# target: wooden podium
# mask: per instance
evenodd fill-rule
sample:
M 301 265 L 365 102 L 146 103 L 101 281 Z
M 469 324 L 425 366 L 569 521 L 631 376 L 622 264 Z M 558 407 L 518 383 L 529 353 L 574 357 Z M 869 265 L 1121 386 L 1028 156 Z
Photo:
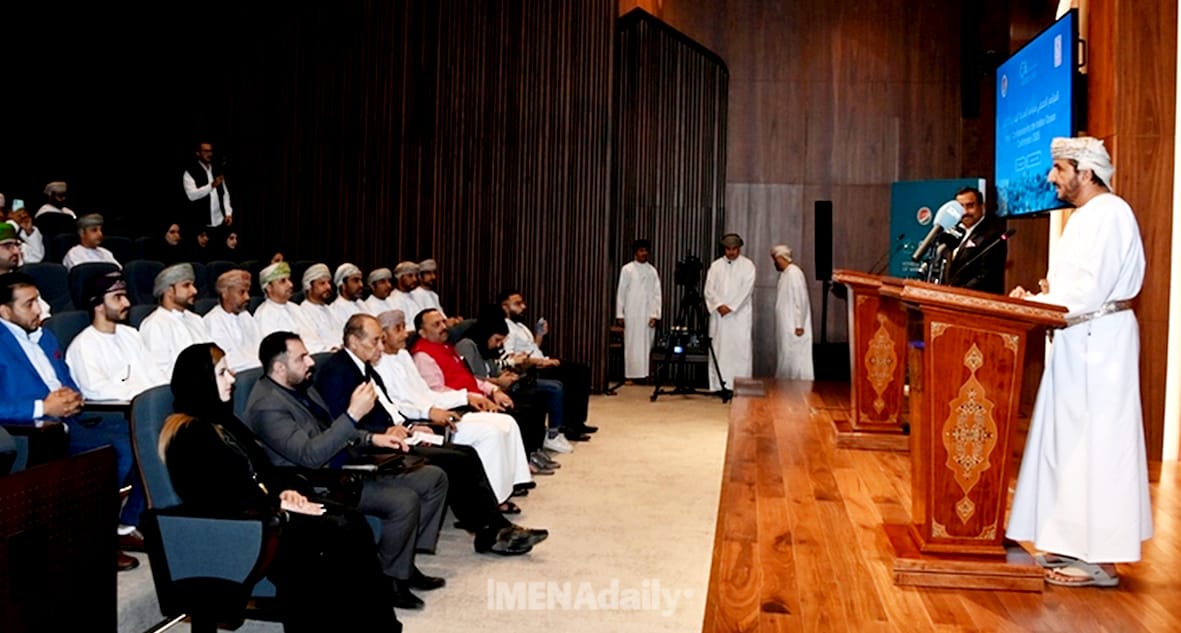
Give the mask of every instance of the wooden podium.
M 907 344 L 907 311 L 900 298 L 904 280 L 848 270 L 836 270 L 832 278 L 848 287 L 848 322 L 851 380 L 851 408 L 848 419 L 833 419 L 836 430 L 836 445 L 841 448 L 905 451 L 909 449 L 909 440 L 904 426 L 908 421 L 904 418 Z
M 1041 333 L 1045 327 L 1064 327 L 1065 308 L 972 291 L 906 280 L 899 295 L 916 324 L 921 320 L 922 342 L 913 342 L 910 351 L 910 432 L 912 471 L 912 524 L 884 526 L 896 553 L 894 568 L 895 583 L 901 585 L 1032 591 L 1043 591 L 1043 571 L 1019 545 L 1006 546 L 1003 540 L 1011 469 L 1012 440 L 1019 408 L 1027 337 Z

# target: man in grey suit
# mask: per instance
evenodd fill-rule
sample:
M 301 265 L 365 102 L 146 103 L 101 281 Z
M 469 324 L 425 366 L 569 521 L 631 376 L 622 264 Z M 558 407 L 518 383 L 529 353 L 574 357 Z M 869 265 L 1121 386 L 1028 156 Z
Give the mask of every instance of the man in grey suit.
M 290 332 L 275 332 L 262 339 L 259 354 L 265 376 L 259 379 L 250 394 L 246 408 L 246 424 L 259 437 L 270 460 L 277 466 L 294 466 L 311 469 L 339 468 L 349 463 L 358 449 L 372 447 L 406 451 L 407 447 L 398 436 L 357 429 L 356 422 L 373 408 L 376 398 L 372 384 L 363 384 L 353 391 L 347 410 L 333 419 L 319 394 L 309 385 L 314 362 L 298 335 Z M 430 590 L 443 586 L 445 580 L 424 575 L 414 564 L 415 550 L 434 551 L 446 502 L 448 485 L 446 476 L 440 468 L 428 465 L 409 472 L 364 477 L 356 509 L 379 519 L 382 525 L 378 551 L 383 570 L 390 579 L 396 608 L 422 608 L 423 603 L 410 589 Z

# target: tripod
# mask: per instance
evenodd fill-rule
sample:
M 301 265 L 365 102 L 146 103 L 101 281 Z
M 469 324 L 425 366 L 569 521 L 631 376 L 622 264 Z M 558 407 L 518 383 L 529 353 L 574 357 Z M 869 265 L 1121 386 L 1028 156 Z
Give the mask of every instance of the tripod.
M 723 403 L 728 402 L 733 395 L 724 382 L 708 331 L 708 319 L 703 298 L 695 286 L 686 287 L 675 322 L 664 342 L 664 357 L 658 361 L 655 373 L 655 387 L 649 401 L 655 401 L 661 394 L 695 394 L 721 397 Z M 722 388 L 716 392 L 698 389 L 694 386 L 684 370 L 688 365 L 705 364 L 707 368 L 711 361 Z M 667 378 L 671 378 L 674 386 L 670 389 L 663 389 Z

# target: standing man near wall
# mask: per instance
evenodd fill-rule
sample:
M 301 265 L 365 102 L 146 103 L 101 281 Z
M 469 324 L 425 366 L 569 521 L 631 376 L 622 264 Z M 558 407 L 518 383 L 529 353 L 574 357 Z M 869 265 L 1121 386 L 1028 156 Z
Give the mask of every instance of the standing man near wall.
M 625 378 L 642 380 L 648 378 L 650 353 L 654 340 L 655 328 L 662 316 L 661 285 L 658 272 L 649 262 L 650 242 L 646 239 L 638 239 L 633 244 L 634 260 L 623 266 L 620 275 L 617 293 L 617 322 L 624 330 Z
M 712 349 L 718 363 L 709 365 L 710 390 L 720 391 L 724 382 L 727 389 L 733 390 L 735 377 L 749 377 L 752 373 L 752 326 L 753 320 L 752 297 L 756 273 L 755 264 L 740 253 L 744 242 L 737 233 L 728 233 L 722 237 L 721 242 L 726 254 L 713 262 L 708 270 L 704 291 L 704 297 L 710 317 L 709 333 L 712 340 Z
M 787 246 L 780 243 L 771 249 L 771 255 L 776 269 L 779 273 L 776 292 L 775 317 L 777 348 L 777 360 L 776 377 L 783 379 L 814 380 L 812 349 L 812 329 L 809 293 L 805 276 L 800 267 L 794 263 L 792 250 Z

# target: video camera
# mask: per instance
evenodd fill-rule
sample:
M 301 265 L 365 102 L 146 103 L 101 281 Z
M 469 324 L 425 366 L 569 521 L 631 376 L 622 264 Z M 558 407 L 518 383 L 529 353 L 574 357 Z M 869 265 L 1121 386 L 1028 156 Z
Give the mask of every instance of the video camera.
M 703 267 L 702 261 L 697 256 L 691 255 L 687 255 L 676 262 L 674 278 L 676 285 L 683 287 L 694 288 L 700 283 Z

